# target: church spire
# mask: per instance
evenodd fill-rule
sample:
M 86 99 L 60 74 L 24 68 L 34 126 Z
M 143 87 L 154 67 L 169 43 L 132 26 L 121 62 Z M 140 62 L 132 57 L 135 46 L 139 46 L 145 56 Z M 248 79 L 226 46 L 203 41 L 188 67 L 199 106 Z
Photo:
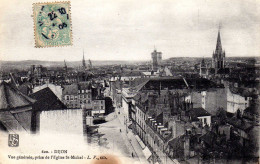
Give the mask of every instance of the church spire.
M 220 26 L 219 24 L 218 34 L 216 48 L 216 53 L 220 52 L 221 54 L 222 50 L 221 40 L 220 33 Z
M 82 66 L 84 70 L 86 69 L 86 65 L 84 55 L 84 50 L 83 48 L 83 53 Z
M 64 61 L 64 68 L 66 74 L 67 72 L 67 65 L 65 59 Z
M 64 59 L 64 67 L 67 68 L 66 61 Z
M 215 68 L 215 74 L 217 74 L 219 69 L 221 69 L 225 68 L 225 52 L 223 52 L 221 43 L 220 30 L 221 26 L 219 24 L 218 34 L 216 48 L 215 52 L 213 54 L 212 63 L 212 67 Z

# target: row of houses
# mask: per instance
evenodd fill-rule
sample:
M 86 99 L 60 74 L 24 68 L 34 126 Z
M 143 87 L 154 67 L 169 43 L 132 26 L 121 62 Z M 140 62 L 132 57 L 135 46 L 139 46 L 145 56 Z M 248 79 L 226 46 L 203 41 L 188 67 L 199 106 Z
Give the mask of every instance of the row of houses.
M 77 83 L 70 85 L 52 87 L 55 85 L 47 85 L 31 88 L 28 82 L 23 85 L 17 86 L 12 83 L 8 83 L 4 81 L 0 84 L 0 130 L 17 133 L 23 131 L 30 133 L 35 133 L 39 131 L 40 125 L 40 115 L 42 111 L 56 110 L 73 109 L 81 109 L 79 108 L 91 109 L 92 116 L 101 116 L 105 114 L 105 99 L 103 96 L 103 92 L 104 88 L 98 83 L 85 82 L 83 83 Z M 27 93 L 28 87 L 31 91 Z
M 96 115 L 100 116 L 105 114 L 105 100 L 103 90 L 104 92 L 104 87 L 101 85 L 97 83 L 93 83 L 89 81 L 87 82 L 74 83 L 70 85 L 63 85 L 62 96 L 62 101 L 68 108 L 73 109 L 78 109 L 83 108 L 88 109 L 92 109 L 92 112 L 93 116 Z
M 226 113 L 229 107 L 227 99 L 230 93 L 227 92 L 227 88 L 222 84 L 217 84 L 209 80 L 201 78 L 190 79 L 180 78 L 167 78 L 157 78 L 143 79 L 133 87 L 122 88 L 121 101 L 122 109 L 129 118 L 133 132 L 136 134 L 137 139 L 144 151 L 147 155 L 147 159 L 152 163 L 174 163 L 175 159 L 182 160 L 189 160 L 198 156 L 197 148 L 204 144 L 205 144 L 209 147 L 215 144 L 210 144 L 211 140 L 217 136 L 220 138 L 224 136 L 219 135 L 219 127 L 226 126 L 232 127 L 232 129 L 225 134 L 225 137 L 235 133 L 234 130 L 238 121 L 229 121 L 232 120 L 238 120 L 241 118 L 231 118 L 226 120 L 221 126 L 217 123 L 220 109 Z M 240 137 L 241 143 L 250 143 L 249 138 L 241 133 Z M 247 122 L 246 131 L 251 131 L 251 128 L 255 126 L 252 122 Z M 223 146 L 219 142 L 220 152 L 223 153 Z M 245 109 L 249 106 L 243 104 Z M 233 114 L 238 112 L 234 111 Z

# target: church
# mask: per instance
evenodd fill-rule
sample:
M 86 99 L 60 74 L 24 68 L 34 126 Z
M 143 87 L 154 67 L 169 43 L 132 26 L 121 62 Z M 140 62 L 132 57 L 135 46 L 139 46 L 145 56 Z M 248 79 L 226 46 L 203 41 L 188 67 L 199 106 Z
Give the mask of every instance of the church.
M 220 28 L 218 31 L 217 42 L 215 51 L 213 51 L 211 64 L 207 65 L 204 59 L 204 57 L 202 60 L 200 64 L 200 68 L 199 72 L 200 76 L 205 78 L 216 77 L 222 77 L 227 75 L 228 73 L 229 75 L 229 69 L 230 68 L 226 67 L 226 56 L 225 52 L 222 48 L 220 32 Z

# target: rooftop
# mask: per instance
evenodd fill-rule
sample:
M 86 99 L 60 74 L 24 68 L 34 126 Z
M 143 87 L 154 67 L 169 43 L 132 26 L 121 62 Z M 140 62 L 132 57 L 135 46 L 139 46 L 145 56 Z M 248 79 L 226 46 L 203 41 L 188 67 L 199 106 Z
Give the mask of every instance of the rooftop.
M 0 85 L 0 110 L 6 110 L 13 109 L 26 106 L 31 105 L 35 102 L 35 100 L 27 96 L 22 93 L 17 89 L 10 84 L 3 81 Z
M 179 78 L 170 77 L 164 78 L 160 77 L 162 78 L 152 78 L 144 85 L 144 89 L 147 90 L 155 90 L 170 89 L 168 90 L 177 89 L 191 89 L 206 90 L 212 88 L 224 88 L 224 86 L 222 85 L 218 85 L 212 81 L 209 80 L 204 78 L 188 78 L 186 79 L 178 77 Z
M 49 87 L 47 87 L 34 93 L 30 95 L 30 97 L 36 99 L 37 101 L 33 106 L 35 110 L 37 110 L 44 111 L 49 110 L 66 109 L 67 108 L 59 99 L 51 90 Z
M 63 93 L 64 94 L 77 94 L 78 90 L 78 88 L 77 84 L 73 84 L 69 85 L 64 85 L 63 88 L 64 86 Z
M 189 115 L 189 116 L 194 117 L 210 116 L 211 116 L 211 114 L 207 112 L 204 108 L 192 108 L 192 109 L 188 111 Z

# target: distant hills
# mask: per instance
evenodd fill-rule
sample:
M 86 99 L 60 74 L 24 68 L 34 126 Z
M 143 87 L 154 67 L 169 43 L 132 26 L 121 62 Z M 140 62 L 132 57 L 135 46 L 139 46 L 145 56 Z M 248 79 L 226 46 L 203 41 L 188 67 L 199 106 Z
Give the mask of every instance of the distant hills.
M 18 69 L 20 70 L 27 69 L 32 65 L 41 65 L 45 67 L 64 67 L 64 61 L 49 61 L 31 60 L 25 60 L 21 61 L 0 61 L 0 69 L 3 70 Z M 107 60 L 109 61 L 91 61 L 93 66 L 97 66 L 114 65 L 120 65 L 137 64 L 144 63 L 144 61 L 125 61 L 115 60 L 111 61 Z M 66 65 L 69 67 L 76 68 L 82 66 L 82 61 L 66 61 Z M 87 60 L 85 60 L 87 66 L 89 63 L 89 61 Z
M 31 60 L 25 60 L 21 61 L 0 61 L 0 70 L 8 70 L 15 69 L 24 70 L 28 69 L 31 65 L 41 65 L 45 67 L 64 67 L 64 61 L 49 61 Z M 149 62 L 151 61 L 130 61 L 118 60 L 114 60 L 108 61 L 110 60 L 94 61 L 96 60 L 92 61 L 91 61 L 93 66 L 97 66 L 114 65 L 127 65 L 140 64 Z M 195 62 L 199 62 L 203 59 L 200 57 L 174 57 L 176 58 L 171 58 L 163 60 L 164 62 L 181 61 L 185 61 L 189 62 L 191 61 Z M 260 57 L 229 57 L 225 59 L 228 63 L 228 61 L 251 60 L 255 60 L 260 61 Z M 66 61 L 67 66 L 69 67 L 76 68 L 82 66 L 82 61 Z M 87 59 L 86 61 L 85 61 L 88 66 L 89 62 Z M 209 60 L 212 58 L 205 58 L 205 60 Z

